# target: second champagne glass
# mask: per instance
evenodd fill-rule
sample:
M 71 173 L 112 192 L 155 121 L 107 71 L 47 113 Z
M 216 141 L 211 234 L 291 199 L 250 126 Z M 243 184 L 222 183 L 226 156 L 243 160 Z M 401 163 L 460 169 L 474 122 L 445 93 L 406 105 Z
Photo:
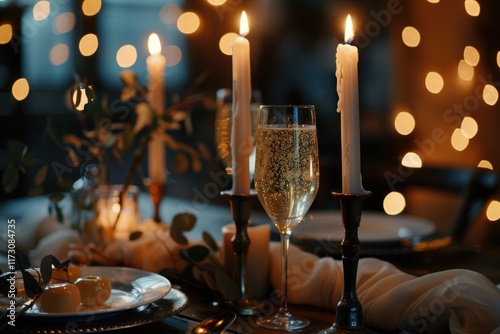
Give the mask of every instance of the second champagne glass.
M 281 330 L 292 330 L 305 327 L 309 324 L 309 320 L 294 316 L 289 312 L 287 302 L 287 289 L 288 251 L 290 239 L 293 228 L 299 224 L 309 209 L 317 194 L 319 183 L 319 165 L 315 110 L 313 105 L 265 105 L 261 106 L 256 138 L 255 188 L 260 201 L 269 216 L 279 231 L 281 240 L 281 254 L 282 292 L 280 308 L 276 314 L 258 319 L 257 324 L 263 327 Z

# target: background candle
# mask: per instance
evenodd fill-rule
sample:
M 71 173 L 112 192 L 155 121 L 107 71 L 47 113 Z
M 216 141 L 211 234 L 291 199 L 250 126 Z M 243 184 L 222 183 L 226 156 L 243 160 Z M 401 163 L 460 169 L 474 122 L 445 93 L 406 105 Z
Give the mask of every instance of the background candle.
M 147 66 L 149 78 L 149 92 L 148 98 L 158 117 L 162 117 L 165 106 L 164 91 L 164 74 L 166 63 L 166 59 L 161 53 L 161 44 L 158 35 L 154 33 L 149 36 L 148 44 L 149 51 L 151 55 L 147 57 Z M 159 126 L 155 132 L 151 134 L 151 139 L 148 145 L 148 169 L 149 177 L 153 183 L 164 183 L 166 179 L 165 168 L 166 161 L 165 152 L 165 147 L 162 136 L 162 130 Z
M 343 193 L 352 194 L 359 194 L 363 192 L 361 180 L 360 159 L 360 141 L 359 118 L 358 76 L 357 68 L 358 58 L 358 49 L 354 46 L 347 44 L 339 44 L 337 48 L 336 60 L 337 91 L 339 96 L 338 107 L 338 111 L 341 115 L 341 134 L 342 156 L 342 189 Z M 345 42 L 350 43 L 354 37 L 351 17 L 349 15 L 346 21 Z
M 250 47 L 249 42 L 245 37 L 249 31 L 247 17 L 244 11 L 241 16 L 240 29 L 240 36 L 236 38 L 232 46 L 233 50 L 233 111 L 231 141 L 232 165 L 232 169 L 233 185 L 232 192 L 236 194 L 250 194 L 250 189 L 249 157 L 253 148 L 253 139 L 251 129 L 251 117 L 250 113 L 251 91 L 250 62 Z

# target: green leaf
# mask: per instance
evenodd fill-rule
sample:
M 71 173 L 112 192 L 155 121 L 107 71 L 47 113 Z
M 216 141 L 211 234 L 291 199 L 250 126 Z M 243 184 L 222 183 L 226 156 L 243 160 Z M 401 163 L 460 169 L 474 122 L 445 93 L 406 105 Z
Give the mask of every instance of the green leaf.
M 40 186 L 36 186 L 31 188 L 30 188 L 27 193 L 28 197 L 35 197 L 40 195 L 43 194 L 44 188 Z
M 8 165 L 3 174 L 2 179 L 2 184 L 4 189 L 6 193 L 10 193 L 14 191 L 17 187 L 19 180 L 19 169 L 12 165 Z
M 41 167 L 39 171 L 36 173 L 34 182 L 36 186 L 40 186 L 45 180 L 47 175 L 48 166 L 46 163 L 45 165 Z
M 53 261 L 55 257 L 51 255 L 46 255 L 42 260 L 40 265 L 40 269 L 42 276 L 43 280 L 46 284 L 51 280 L 52 274 L 52 267 Z
M 202 232 L 202 237 L 205 243 L 214 251 L 218 251 L 218 245 L 214 238 L 207 232 L 205 231 Z
M 8 162 L 12 163 L 16 165 L 19 165 L 20 163 L 27 151 L 27 147 L 22 141 L 14 139 L 12 139 L 7 141 L 8 157 Z
M 203 260 L 207 258 L 209 254 L 209 250 L 207 247 L 200 245 L 196 245 L 189 248 L 183 249 L 180 252 L 181 256 L 185 258 L 187 260 L 191 260 L 195 262 L 198 262 Z

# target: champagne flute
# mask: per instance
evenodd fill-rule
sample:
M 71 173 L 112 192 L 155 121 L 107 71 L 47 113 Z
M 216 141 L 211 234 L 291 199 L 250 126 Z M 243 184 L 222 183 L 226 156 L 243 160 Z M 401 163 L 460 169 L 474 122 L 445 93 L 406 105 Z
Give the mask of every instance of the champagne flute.
M 289 312 L 287 302 L 287 287 L 288 253 L 290 238 L 293 228 L 299 224 L 309 209 L 317 193 L 319 182 L 319 164 L 315 112 L 314 106 L 310 105 L 261 105 L 256 138 L 255 190 L 262 205 L 274 224 L 279 230 L 281 242 L 281 287 L 282 291 L 280 308 L 276 314 L 258 319 L 257 324 L 263 327 L 280 330 L 291 330 L 303 328 L 309 324 L 309 320 L 294 316 Z

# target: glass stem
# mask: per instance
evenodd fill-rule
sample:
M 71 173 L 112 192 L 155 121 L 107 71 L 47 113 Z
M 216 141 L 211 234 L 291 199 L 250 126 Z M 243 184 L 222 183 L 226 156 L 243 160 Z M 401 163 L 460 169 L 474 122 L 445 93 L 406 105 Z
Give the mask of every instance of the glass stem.
M 281 259 L 281 282 L 282 294 L 281 303 L 279 311 L 279 316 L 289 316 L 288 305 L 288 253 L 289 249 L 290 233 L 285 232 L 280 235 L 282 256 Z

